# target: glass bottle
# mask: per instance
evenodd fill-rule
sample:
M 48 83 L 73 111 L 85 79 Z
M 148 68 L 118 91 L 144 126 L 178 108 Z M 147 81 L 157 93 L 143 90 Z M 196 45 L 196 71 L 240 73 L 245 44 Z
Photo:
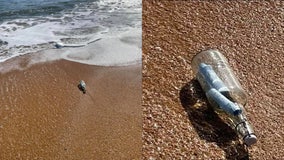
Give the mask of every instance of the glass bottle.
M 232 127 L 247 146 L 251 146 L 252 144 L 256 143 L 257 139 L 252 128 L 247 119 L 244 107 L 247 102 L 247 96 L 233 72 L 228 63 L 227 59 L 217 50 L 210 49 L 206 51 L 201 52 L 194 57 L 192 61 L 192 69 L 203 90 L 204 91 L 209 102 L 221 119 L 223 119 L 228 125 Z

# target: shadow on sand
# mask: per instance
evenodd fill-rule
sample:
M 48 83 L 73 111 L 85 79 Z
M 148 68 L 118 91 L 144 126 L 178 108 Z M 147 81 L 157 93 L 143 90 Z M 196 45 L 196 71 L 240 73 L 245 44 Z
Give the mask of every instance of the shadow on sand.
M 84 94 L 86 94 L 86 90 L 83 88 L 82 87 L 79 83 L 77 86 L 80 91 Z
M 193 79 L 184 86 L 182 88 L 180 92 L 180 99 L 181 103 L 188 115 L 188 117 L 200 138 L 205 140 L 209 142 L 214 142 L 224 151 L 226 155 L 226 159 L 235 159 L 248 160 L 249 158 L 248 152 L 246 147 L 238 141 L 238 137 L 234 131 L 234 130 L 230 128 L 227 124 L 222 121 L 209 105 L 207 101 L 204 93 L 202 89 L 197 80 Z

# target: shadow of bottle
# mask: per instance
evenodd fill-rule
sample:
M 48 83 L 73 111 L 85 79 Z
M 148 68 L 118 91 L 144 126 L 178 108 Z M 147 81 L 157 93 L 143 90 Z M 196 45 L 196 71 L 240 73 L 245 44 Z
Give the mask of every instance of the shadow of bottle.
M 84 88 L 79 84 L 77 86 L 79 90 L 83 92 L 83 94 L 86 94 L 86 89 Z
M 247 147 L 242 144 L 238 141 L 238 137 L 234 130 L 223 121 L 214 111 L 209 105 L 207 101 L 206 97 L 199 83 L 195 78 L 182 87 L 180 93 L 180 101 L 188 115 L 188 117 L 199 136 L 201 138 L 209 142 L 214 142 L 224 151 L 226 155 L 226 159 L 235 159 L 248 160 L 249 158 Z

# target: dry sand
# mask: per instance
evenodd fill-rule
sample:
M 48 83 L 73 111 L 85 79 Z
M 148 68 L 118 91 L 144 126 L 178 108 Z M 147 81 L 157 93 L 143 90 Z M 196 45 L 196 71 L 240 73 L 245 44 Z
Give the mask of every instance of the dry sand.
M 14 70 L 0 74 L 0 95 L 1 99 L 0 106 L 0 159 L 108 159 L 140 159 L 142 146 L 141 141 L 141 118 L 141 65 L 137 65 L 124 67 L 103 67 L 91 66 L 62 60 L 31 65 L 29 65 L 29 60 L 32 56 L 28 55 L 13 59 L 1 64 L 1 68 L 11 68 L 8 66 L 19 66 L 25 69 L 20 70 Z M 87 87 L 87 93 L 84 94 L 76 87 L 81 79 L 85 80 Z
M 179 1 L 159 1 L 143 0 L 143 117 L 143 159 L 268 159 L 284 159 L 284 126 L 283 119 L 284 83 L 283 75 L 284 69 L 284 38 L 283 34 L 284 28 L 284 1 Z M 228 58 L 229 62 L 249 96 L 248 104 L 245 108 L 249 120 L 254 127 L 258 140 L 257 144 L 251 148 L 247 148 L 240 143 L 233 130 L 221 121 L 208 106 L 200 87 L 194 79 L 191 68 L 191 61 L 194 55 L 201 51 L 210 48 L 215 48 L 219 50 Z M 194 106 L 198 100 L 200 105 L 197 110 Z

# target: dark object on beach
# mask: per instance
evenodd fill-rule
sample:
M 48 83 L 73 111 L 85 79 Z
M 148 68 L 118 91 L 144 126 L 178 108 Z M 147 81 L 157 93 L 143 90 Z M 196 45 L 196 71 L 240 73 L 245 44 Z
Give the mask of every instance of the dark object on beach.
M 82 79 L 78 85 L 78 87 L 85 95 L 86 91 L 86 84 Z
M 0 40 L 0 46 L 3 45 L 7 45 L 8 43 L 8 42 Z
M 65 46 L 61 43 L 56 43 L 55 46 L 57 49 L 63 48 Z

